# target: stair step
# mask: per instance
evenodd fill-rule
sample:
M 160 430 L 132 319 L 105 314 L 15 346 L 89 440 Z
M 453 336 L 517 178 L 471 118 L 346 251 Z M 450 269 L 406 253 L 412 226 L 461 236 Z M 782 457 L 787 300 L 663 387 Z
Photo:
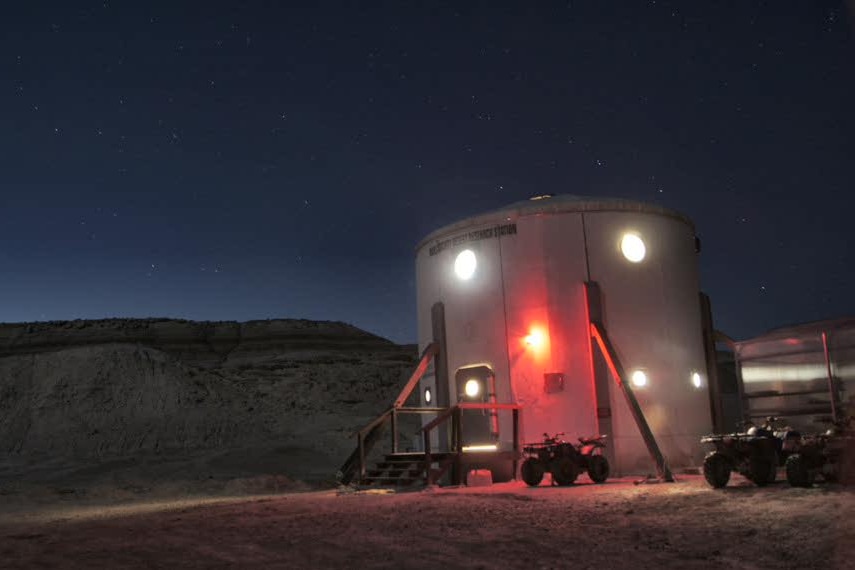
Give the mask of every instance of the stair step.
M 417 461 L 411 460 L 389 460 L 385 461 L 380 461 L 375 464 L 379 467 L 383 466 L 394 467 L 405 467 L 411 465 L 418 464 L 423 465 L 425 461 L 421 460 Z
M 380 469 L 398 470 L 413 469 L 423 469 L 425 464 L 422 462 L 381 462 L 374 463 L 372 467 Z
M 418 468 L 403 469 L 388 469 L 378 468 L 368 469 L 366 472 L 366 476 L 386 476 L 390 477 L 411 476 L 418 476 L 424 474 L 424 469 L 419 467 Z
M 393 484 L 397 486 L 405 486 L 414 484 L 414 483 L 422 481 L 422 478 L 412 478 L 390 477 L 370 477 L 366 476 L 361 480 L 361 484 Z
M 390 459 L 401 458 L 412 458 L 410 459 L 424 458 L 424 452 L 400 452 L 396 453 L 389 453 L 385 454 L 385 457 Z M 457 454 L 450 452 L 431 452 L 432 457 L 448 456 L 452 456 Z
M 379 461 L 366 470 L 366 474 L 360 479 L 360 483 L 366 485 L 407 486 L 425 482 L 426 478 L 424 466 L 425 454 L 421 452 L 405 452 L 385 454 L 384 460 Z M 440 466 L 456 456 L 456 454 L 447 452 L 431 453 L 431 462 Z M 439 476 L 445 470 L 431 468 L 432 479 L 437 480 Z

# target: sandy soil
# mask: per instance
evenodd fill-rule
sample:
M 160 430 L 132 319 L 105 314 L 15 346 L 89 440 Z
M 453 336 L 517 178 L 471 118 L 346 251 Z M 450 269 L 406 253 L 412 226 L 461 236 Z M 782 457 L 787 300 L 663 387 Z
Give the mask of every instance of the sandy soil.
M 598 486 L 585 483 L 565 488 L 542 486 L 534 489 L 515 482 L 484 487 L 438 488 L 406 493 L 336 490 L 247 498 L 226 498 L 136 502 L 108 505 L 79 502 L 38 506 L 0 515 L 0 565 L 4 568 L 439 568 L 777 568 L 852 568 L 855 561 L 855 489 L 836 486 L 795 489 L 781 483 L 760 490 L 738 477 L 723 491 L 711 490 L 699 476 L 684 476 L 675 484 L 635 484 L 626 478 Z

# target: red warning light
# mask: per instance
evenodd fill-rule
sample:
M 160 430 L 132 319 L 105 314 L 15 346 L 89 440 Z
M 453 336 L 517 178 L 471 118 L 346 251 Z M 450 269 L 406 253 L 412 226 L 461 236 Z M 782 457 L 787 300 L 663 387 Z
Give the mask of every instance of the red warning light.
M 539 329 L 533 328 L 529 333 L 524 339 L 525 344 L 533 349 L 538 350 L 545 346 L 546 342 L 546 336 L 544 332 Z

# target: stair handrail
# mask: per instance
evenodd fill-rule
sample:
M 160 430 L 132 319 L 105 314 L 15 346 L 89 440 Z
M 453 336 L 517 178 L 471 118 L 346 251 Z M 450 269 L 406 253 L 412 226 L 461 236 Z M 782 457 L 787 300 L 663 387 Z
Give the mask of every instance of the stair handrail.
M 339 481 L 343 484 L 349 484 L 353 478 L 354 472 L 357 468 L 361 479 L 366 473 L 365 457 L 372 449 L 379 435 L 379 431 L 390 419 L 392 423 L 392 442 L 393 452 L 397 452 L 398 446 L 397 421 L 397 412 L 402 411 L 409 411 L 403 406 L 418 383 L 424 375 L 432 360 L 439 352 L 439 345 L 435 342 L 431 342 L 426 346 L 421 355 L 419 363 L 403 388 L 393 403 L 392 407 L 386 410 L 364 427 L 357 432 L 357 447 L 348 458 L 340 470 Z
M 364 438 L 367 434 L 378 426 L 385 423 L 393 412 L 394 408 L 389 408 L 383 412 L 376 418 L 369 423 L 361 429 L 359 431 L 357 435 L 360 437 Z
M 358 470 L 360 478 L 364 476 L 365 470 L 365 456 L 371 449 L 379 434 L 379 430 L 390 417 L 394 409 L 390 408 L 385 411 L 357 432 L 357 447 L 346 460 L 339 471 L 338 476 L 339 482 L 344 485 L 349 484 L 352 480 L 356 470 Z

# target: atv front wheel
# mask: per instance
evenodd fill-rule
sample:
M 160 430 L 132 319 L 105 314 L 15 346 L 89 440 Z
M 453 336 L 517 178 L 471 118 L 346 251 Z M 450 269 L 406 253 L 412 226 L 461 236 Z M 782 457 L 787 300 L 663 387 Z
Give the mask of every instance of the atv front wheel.
M 756 485 L 762 487 L 767 485 L 774 480 L 774 474 L 777 468 L 775 457 L 769 454 L 761 453 L 754 453 L 749 459 L 749 468 L 746 477 Z
M 703 465 L 703 471 L 706 481 L 714 488 L 722 488 L 726 486 L 729 480 L 731 472 L 731 468 L 730 461 L 723 454 L 714 451 L 708 454 L 705 459 Z
M 601 455 L 591 455 L 588 460 L 587 474 L 594 483 L 603 483 L 608 477 L 610 473 L 610 467 L 606 458 Z
M 779 455 L 773 451 L 770 456 L 770 468 L 768 474 L 767 483 L 774 483 L 777 478 L 777 474 L 779 463 Z
M 815 472 L 808 468 L 806 459 L 801 454 L 793 454 L 786 460 L 786 474 L 788 483 L 794 487 L 809 487 L 813 484 L 815 476 Z
M 553 479 L 558 485 L 565 486 L 573 484 L 578 476 L 578 470 L 574 461 L 568 457 L 561 457 L 554 462 L 552 466 L 552 475 Z
M 545 471 L 545 467 L 542 461 L 534 457 L 526 459 L 522 464 L 521 469 L 521 476 L 525 483 L 530 486 L 538 486 L 542 481 Z

